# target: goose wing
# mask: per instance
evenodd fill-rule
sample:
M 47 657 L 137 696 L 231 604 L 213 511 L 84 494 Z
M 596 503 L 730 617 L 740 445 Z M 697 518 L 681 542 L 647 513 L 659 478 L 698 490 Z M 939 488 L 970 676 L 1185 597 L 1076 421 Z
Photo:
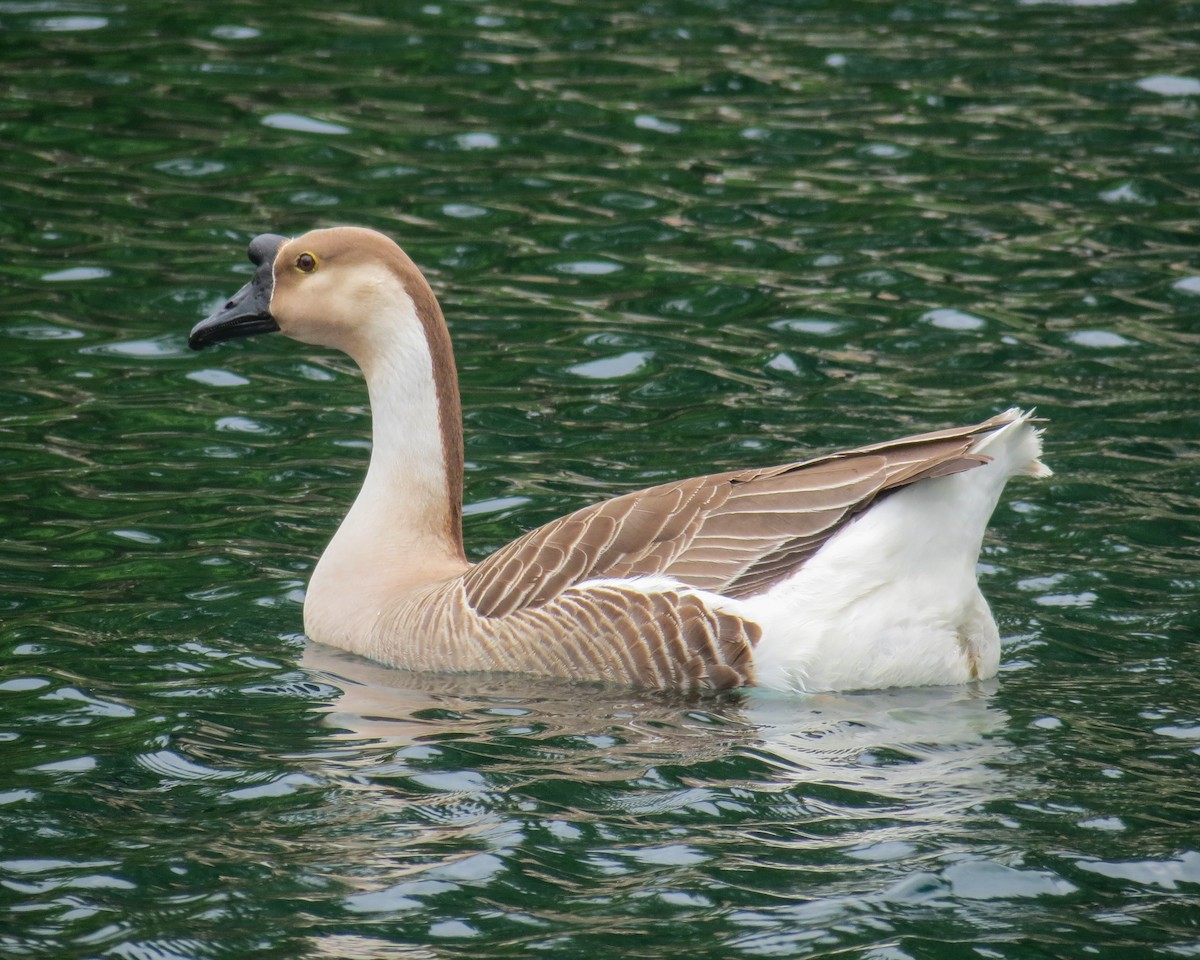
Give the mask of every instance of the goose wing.
M 573 586 L 589 581 L 664 575 L 692 587 L 736 598 L 752 597 L 793 573 L 844 525 L 884 495 L 919 480 L 950 475 L 981 465 L 990 458 L 970 451 L 980 438 L 1013 419 L 1004 414 L 974 426 L 923 434 L 778 467 L 721 473 L 670 483 L 610 499 L 575 512 L 523 535 L 469 570 L 463 578 L 467 602 L 479 617 L 503 617 L 519 610 L 542 607 Z

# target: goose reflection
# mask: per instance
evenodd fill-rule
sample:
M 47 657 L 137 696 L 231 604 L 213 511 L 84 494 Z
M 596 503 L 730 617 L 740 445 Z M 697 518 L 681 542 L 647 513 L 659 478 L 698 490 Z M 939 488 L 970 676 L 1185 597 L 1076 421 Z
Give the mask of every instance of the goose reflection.
M 800 697 L 757 690 L 703 699 L 522 676 L 421 674 L 393 670 L 324 645 L 309 642 L 300 664 L 315 677 L 342 692 L 321 708 L 338 741 L 371 744 L 411 757 L 421 757 L 421 747 L 452 740 L 468 753 L 478 750 L 489 773 L 537 778 L 550 776 L 585 783 L 641 780 L 666 767 L 677 777 L 690 768 L 699 780 L 724 786 L 740 783 L 756 792 L 783 793 L 807 782 L 857 791 L 888 803 L 926 805 L 933 799 L 948 814 L 957 794 L 964 808 L 986 800 L 995 788 L 1006 740 L 993 735 L 1007 727 L 1008 715 L 995 704 L 995 680 L 963 687 L 934 687 Z
M 326 646 L 308 644 L 301 663 L 321 689 L 342 691 L 320 705 L 328 730 L 321 749 L 309 756 L 321 781 L 333 787 L 316 823 L 305 830 L 304 855 L 322 876 L 341 885 L 345 917 L 403 923 L 465 936 L 490 926 L 500 914 L 525 917 L 512 934 L 533 944 L 549 928 L 604 939 L 630 910 L 658 897 L 701 918 L 745 902 L 783 902 L 796 911 L 811 898 L 825 922 L 856 923 L 864 899 L 876 898 L 900 877 L 926 875 L 933 839 L 978 837 L 990 803 L 1009 792 L 1005 712 L 997 707 L 991 684 L 803 697 L 755 691 L 702 700 L 520 677 L 423 675 L 391 670 Z M 394 957 L 379 940 L 316 937 L 307 945 L 309 956 Z

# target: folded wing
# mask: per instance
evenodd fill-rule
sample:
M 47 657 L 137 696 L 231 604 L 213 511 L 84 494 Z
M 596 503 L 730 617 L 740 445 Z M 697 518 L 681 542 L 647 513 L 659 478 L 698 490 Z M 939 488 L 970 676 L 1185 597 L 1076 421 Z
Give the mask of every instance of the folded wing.
M 1011 420 L 1007 414 L 973 426 L 928 433 L 778 467 L 716 474 L 670 483 L 614 498 L 581 510 L 525 534 L 468 571 L 464 578 L 467 600 L 478 616 L 502 617 L 522 609 L 541 607 L 570 587 L 591 580 L 663 575 L 692 587 L 736 598 L 755 596 L 799 569 L 833 534 L 881 497 L 916 481 L 963 472 L 989 460 L 970 451 L 980 438 Z

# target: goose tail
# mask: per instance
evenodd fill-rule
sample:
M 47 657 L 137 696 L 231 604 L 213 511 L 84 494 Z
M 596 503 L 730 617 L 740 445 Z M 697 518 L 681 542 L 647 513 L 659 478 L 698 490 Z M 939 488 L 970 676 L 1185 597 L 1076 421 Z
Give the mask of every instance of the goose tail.
M 1035 425 L 1045 422 L 1044 418 L 1037 417 L 1035 409 L 1023 410 L 1013 407 L 988 422 L 997 426 L 981 436 L 971 448 L 971 452 L 986 456 L 1000 465 L 999 474 L 1005 479 L 1019 474 L 1039 478 L 1049 477 L 1054 473 L 1041 459 L 1043 430 Z

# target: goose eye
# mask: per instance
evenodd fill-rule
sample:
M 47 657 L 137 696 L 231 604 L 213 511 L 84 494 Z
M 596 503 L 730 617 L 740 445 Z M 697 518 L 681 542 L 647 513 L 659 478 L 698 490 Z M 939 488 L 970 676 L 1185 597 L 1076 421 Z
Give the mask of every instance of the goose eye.
M 303 252 L 296 257 L 295 264 L 296 268 L 302 272 L 309 273 L 313 272 L 317 269 L 318 263 L 316 256 L 308 252 Z

